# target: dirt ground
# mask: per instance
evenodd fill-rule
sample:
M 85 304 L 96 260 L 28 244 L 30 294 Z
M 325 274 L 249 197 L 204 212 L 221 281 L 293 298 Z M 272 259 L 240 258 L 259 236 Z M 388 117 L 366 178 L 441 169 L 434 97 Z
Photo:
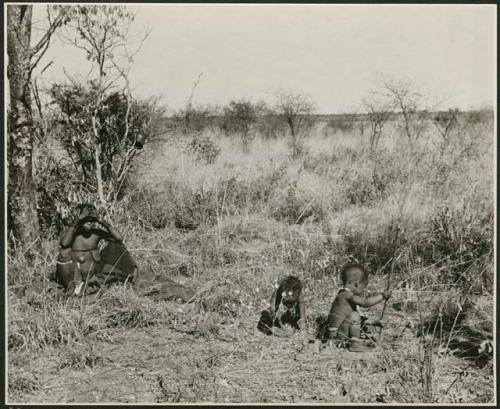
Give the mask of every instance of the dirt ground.
M 307 333 L 296 333 L 284 338 L 263 335 L 255 329 L 259 314 L 250 314 L 243 320 L 221 322 L 219 334 L 211 337 L 179 332 L 164 326 L 156 326 L 143 328 L 110 329 L 92 334 L 79 343 L 46 349 L 36 357 L 14 351 L 9 357 L 9 372 L 17 387 L 9 389 L 9 401 L 14 402 L 47 403 L 113 403 L 207 402 L 232 403 L 248 402 L 328 403 L 367 402 L 407 402 L 421 399 L 418 366 L 409 356 L 416 356 L 418 344 L 410 321 L 393 312 L 387 311 L 387 327 L 382 332 L 383 346 L 377 347 L 373 352 L 355 353 L 313 341 L 312 329 Z M 436 354 L 432 390 L 438 402 L 454 402 L 487 401 L 492 395 L 480 382 L 488 384 L 487 379 L 481 379 L 468 362 L 449 355 Z M 374 316 L 381 312 L 376 310 L 369 313 Z M 479 390 L 486 395 L 477 396 Z

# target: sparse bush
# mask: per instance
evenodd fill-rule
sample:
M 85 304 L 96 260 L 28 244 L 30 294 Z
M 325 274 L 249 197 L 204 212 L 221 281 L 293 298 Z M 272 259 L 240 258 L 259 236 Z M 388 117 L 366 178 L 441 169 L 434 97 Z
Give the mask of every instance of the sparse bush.
M 253 105 L 250 101 L 243 99 L 239 101 L 231 101 L 228 106 L 224 109 L 224 113 L 222 129 L 227 133 L 225 134 L 233 133 L 240 134 L 242 139 L 243 147 L 243 151 L 248 152 L 249 145 L 251 138 L 251 131 L 253 126 L 257 121 L 258 114 L 263 111 L 264 107 L 262 104 Z
M 444 112 L 438 112 L 435 116 L 433 122 L 438 131 L 444 140 L 447 140 L 449 135 L 452 130 L 458 126 L 458 116 L 459 112 L 458 109 L 451 109 Z
M 472 125 L 483 124 L 487 124 L 493 121 L 494 113 L 493 109 L 480 109 L 480 110 L 464 113 L 465 122 Z
M 292 92 L 287 92 L 280 90 L 275 93 L 276 102 L 275 105 L 275 110 L 282 118 L 284 122 L 288 125 L 290 132 L 289 146 L 291 157 L 294 159 L 303 155 L 306 151 L 303 141 L 305 131 L 310 128 L 313 122 L 311 116 L 314 110 L 314 105 L 309 98 L 301 94 Z
M 279 204 L 273 209 L 272 216 L 278 220 L 283 220 L 290 224 L 302 224 L 307 220 L 320 221 L 324 215 L 323 214 L 323 209 L 312 202 L 308 202 L 299 196 L 297 189 L 296 182 L 289 185 L 286 190 L 286 194 L 279 200 Z
M 186 146 L 186 151 L 194 155 L 198 161 L 203 161 L 208 164 L 214 163 L 216 159 L 220 152 L 220 149 L 217 145 L 209 136 L 201 134 L 195 134 L 192 138 L 190 142 Z
M 352 256 L 361 263 L 366 266 L 372 271 L 376 271 L 387 263 L 405 248 L 408 244 L 408 239 L 405 235 L 405 231 L 401 227 L 401 221 L 393 218 L 386 223 L 378 226 L 377 232 L 371 232 L 360 226 L 354 229 L 353 226 L 343 226 L 338 233 L 344 235 L 344 253 Z
M 445 260 L 448 264 L 447 275 L 442 277 L 444 283 L 458 283 L 474 280 L 490 261 L 492 256 L 493 224 L 493 214 L 492 209 L 474 207 L 473 211 L 468 205 L 454 210 L 447 207 L 438 209 L 429 222 L 428 228 L 422 237 L 420 253 L 429 263 L 438 260 Z
M 347 203 L 354 205 L 363 205 L 378 200 L 383 199 L 387 193 L 389 183 L 394 183 L 394 180 L 390 178 L 390 175 L 383 173 L 383 170 L 378 169 L 372 164 L 368 163 L 364 166 L 355 166 L 344 174 L 343 180 L 344 186 L 344 194 L 347 200 Z
M 173 115 L 172 119 L 177 129 L 180 129 L 182 133 L 186 135 L 191 134 L 203 133 L 205 130 L 214 129 L 221 126 L 221 122 L 220 118 L 221 110 L 219 106 L 205 105 L 195 105 L 189 102 L 185 109 L 183 109 L 177 112 Z
M 286 133 L 287 129 L 287 125 L 283 121 L 280 115 L 267 108 L 257 117 L 256 129 L 257 133 L 261 135 L 265 139 L 276 139 L 282 136 Z
M 303 161 L 303 165 L 305 170 L 313 172 L 319 175 L 325 175 L 329 173 L 339 161 L 340 159 L 339 155 L 335 152 L 327 153 L 329 152 L 321 152 L 316 155 L 309 154 L 304 156 Z
M 173 217 L 168 206 L 166 206 L 164 202 L 158 199 L 158 194 L 150 189 L 140 189 L 131 194 L 127 201 L 126 210 L 131 218 L 132 218 L 141 226 L 147 228 L 163 229 L 172 221 Z
M 371 151 L 375 150 L 377 147 L 382 134 L 383 128 L 392 115 L 393 105 L 389 102 L 380 100 L 380 96 L 372 93 L 369 97 L 365 98 L 363 102 L 363 106 L 366 112 L 370 126 L 370 133 L 369 138 Z
M 345 133 L 351 132 L 354 128 L 354 123 L 352 120 L 340 117 L 337 117 L 330 119 L 326 125 L 327 129 L 331 130 L 334 134 L 338 132 L 339 131 Z

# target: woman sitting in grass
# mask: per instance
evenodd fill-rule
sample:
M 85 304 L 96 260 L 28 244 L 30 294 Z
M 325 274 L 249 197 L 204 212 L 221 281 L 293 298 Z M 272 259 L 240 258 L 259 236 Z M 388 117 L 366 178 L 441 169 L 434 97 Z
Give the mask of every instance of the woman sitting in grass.
M 56 275 L 57 281 L 74 294 L 79 295 L 85 281 L 99 272 L 101 268 L 101 257 L 98 246 L 99 242 L 104 239 L 111 242 L 122 243 L 122 235 L 108 223 L 99 218 L 96 208 L 90 204 L 80 204 L 78 207 L 78 214 L 71 226 L 64 232 L 60 240 L 61 251 L 59 257 Z M 104 229 L 100 228 L 101 225 Z

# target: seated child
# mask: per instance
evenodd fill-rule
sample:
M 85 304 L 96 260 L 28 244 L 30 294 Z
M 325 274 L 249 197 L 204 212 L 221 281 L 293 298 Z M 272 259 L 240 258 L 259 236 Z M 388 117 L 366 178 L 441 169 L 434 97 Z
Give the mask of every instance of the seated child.
M 57 281 L 67 289 L 79 295 L 85 281 L 99 271 L 100 265 L 100 256 L 98 244 L 102 239 L 122 243 L 122 235 L 117 231 L 108 223 L 100 219 L 95 206 L 88 204 L 82 204 L 78 206 L 78 214 L 71 226 L 64 232 L 60 240 L 61 251 L 60 252 L 56 274 Z M 106 229 L 98 228 L 99 225 Z
M 387 299 L 391 296 L 391 291 L 387 290 L 379 294 L 365 298 L 361 296 L 369 281 L 369 274 L 360 264 L 349 264 L 343 268 L 341 275 L 343 286 L 338 292 L 330 310 L 328 318 L 328 338 L 331 340 L 338 339 L 350 342 L 349 350 L 355 352 L 362 352 L 372 349 L 369 345 L 364 344 L 360 341 L 361 323 L 361 317 L 358 311 L 358 306 L 367 308 Z
M 257 328 L 262 332 L 268 335 L 275 334 L 277 335 L 281 333 L 280 329 L 285 325 L 289 325 L 294 328 L 299 330 L 305 327 L 305 307 L 302 283 L 297 277 L 291 276 L 286 276 L 280 283 L 278 287 L 273 293 L 270 303 L 270 307 L 262 312 Z

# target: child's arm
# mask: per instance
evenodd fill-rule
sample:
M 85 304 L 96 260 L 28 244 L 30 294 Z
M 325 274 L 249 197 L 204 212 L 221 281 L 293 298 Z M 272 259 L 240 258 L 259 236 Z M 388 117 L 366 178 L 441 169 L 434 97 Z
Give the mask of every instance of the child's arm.
M 74 240 L 76 231 L 79 223 L 86 217 L 88 216 L 89 212 L 88 208 L 84 208 L 75 218 L 73 222 L 67 230 L 62 234 L 60 241 L 60 245 L 63 249 L 71 246 Z
M 100 224 L 106 229 L 110 236 L 108 237 L 103 237 L 106 239 L 112 239 L 117 242 L 122 243 L 123 239 L 122 235 L 114 228 L 110 224 L 103 220 L 100 220 L 99 223 Z
M 60 244 L 61 248 L 65 249 L 71 246 L 73 242 L 75 234 L 77 227 L 77 222 L 75 221 L 69 228 L 65 230 L 62 236 L 61 236 L 59 244 Z
M 276 314 L 280 306 L 282 299 L 282 289 L 281 284 L 273 293 L 271 300 L 271 307 L 273 314 Z
M 299 309 L 300 313 L 299 325 L 301 329 L 304 328 L 306 328 L 305 301 L 304 302 L 303 288 L 298 298 Z
M 366 298 L 355 295 L 351 295 L 353 296 L 348 300 L 353 304 L 358 305 L 362 307 L 367 308 L 379 303 L 391 297 L 392 291 L 388 290 L 387 290 L 382 293 L 372 296 Z

